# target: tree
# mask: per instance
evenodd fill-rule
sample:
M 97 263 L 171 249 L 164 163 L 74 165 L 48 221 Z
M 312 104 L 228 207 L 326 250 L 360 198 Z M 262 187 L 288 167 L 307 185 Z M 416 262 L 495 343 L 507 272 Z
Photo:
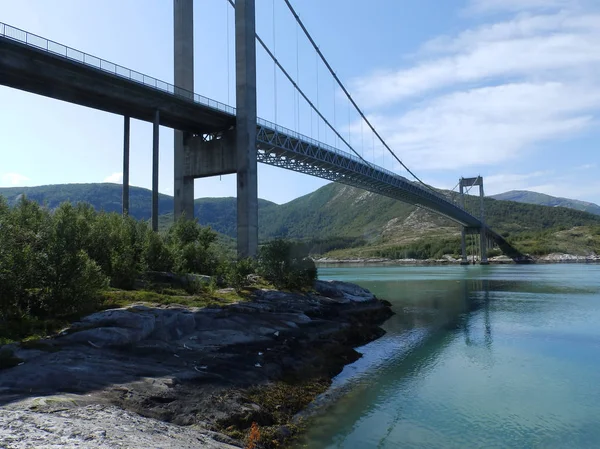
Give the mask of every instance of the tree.
M 317 278 L 317 269 L 312 259 L 308 258 L 308 249 L 306 245 L 279 239 L 277 239 L 261 247 L 258 258 L 258 270 L 259 274 L 279 288 L 285 288 L 293 290 L 299 290 L 311 288 Z

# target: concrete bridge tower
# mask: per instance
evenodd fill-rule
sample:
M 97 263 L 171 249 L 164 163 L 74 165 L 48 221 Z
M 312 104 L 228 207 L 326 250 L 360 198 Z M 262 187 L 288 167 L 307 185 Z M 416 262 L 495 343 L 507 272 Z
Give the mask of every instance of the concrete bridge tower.
M 255 257 L 258 246 L 258 213 L 256 127 L 257 120 L 256 105 L 256 58 L 255 27 L 255 0 L 237 0 L 235 4 L 236 107 L 235 127 L 231 129 L 224 129 L 212 134 L 197 135 L 176 131 L 174 140 L 174 214 L 176 219 L 183 216 L 193 219 L 194 211 L 194 179 L 204 177 L 237 173 L 237 245 L 239 257 Z M 194 87 L 193 80 L 193 0 L 174 0 L 174 79 L 176 87 L 192 92 Z
M 473 187 L 474 186 L 479 186 L 480 208 L 480 219 L 482 226 L 479 231 L 480 237 L 481 265 L 488 265 L 487 250 L 487 240 L 484 209 L 484 200 L 483 177 L 479 176 L 472 178 L 461 178 L 459 182 L 460 196 L 461 205 L 464 209 L 464 189 Z M 462 264 L 468 264 L 466 249 L 466 235 L 468 230 L 463 226 L 461 233 L 461 238 Z
M 194 92 L 194 75 L 193 12 L 193 0 L 173 0 L 174 20 L 174 81 L 175 89 Z M 186 132 L 174 130 L 174 215 L 177 220 L 183 215 L 188 218 L 194 218 L 194 177 L 185 176 L 185 158 L 186 150 L 189 150 L 189 145 L 192 135 Z

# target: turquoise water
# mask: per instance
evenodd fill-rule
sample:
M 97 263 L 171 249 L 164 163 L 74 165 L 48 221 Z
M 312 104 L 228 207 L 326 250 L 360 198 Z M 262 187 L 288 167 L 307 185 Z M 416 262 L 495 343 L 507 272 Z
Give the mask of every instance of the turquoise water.
M 321 278 L 356 282 L 391 302 L 396 313 L 384 326 L 387 332 L 384 337 L 359 349 L 365 356 L 347 368 L 335 379 L 332 390 L 340 395 L 332 404 L 311 421 L 303 447 L 315 448 L 600 448 L 600 265 L 539 265 L 535 266 L 405 267 L 328 268 L 318 270 Z

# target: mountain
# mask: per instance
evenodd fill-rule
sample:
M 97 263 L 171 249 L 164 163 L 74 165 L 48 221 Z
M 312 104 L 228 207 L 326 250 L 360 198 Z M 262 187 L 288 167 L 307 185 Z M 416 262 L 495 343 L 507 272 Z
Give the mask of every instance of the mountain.
M 282 205 L 259 199 L 259 236 L 262 241 L 276 237 L 330 241 L 320 249 L 325 252 L 331 249 L 361 247 L 370 253 L 383 248 L 407 246 L 419 241 L 448 240 L 455 242 L 460 231 L 454 222 L 425 210 L 385 197 L 344 185 L 331 183 L 313 192 Z M 600 226 L 600 217 L 586 212 L 563 207 L 552 207 L 485 198 L 485 221 L 495 230 L 512 239 L 527 235 L 530 239 L 533 233 L 548 230 L 562 231 L 583 226 Z M 24 194 L 29 198 L 54 208 L 64 201 L 88 202 L 99 210 L 121 212 L 121 186 L 116 184 L 71 184 L 35 187 L 5 188 L 0 191 L 12 205 Z M 203 225 L 208 225 L 220 233 L 233 238 L 236 234 L 236 198 L 202 198 L 195 200 L 195 215 Z M 151 191 L 131 186 L 130 213 L 133 217 L 146 220 L 150 218 Z M 162 227 L 172 221 L 173 197 L 160 194 L 159 199 Z M 479 208 L 478 197 L 466 196 L 467 209 L 478 215 Z
M 52 210 L 63 202 L 68 201 L 75 203 L 80 202 L 86 202 L 92 205 L 95 209 L 110 212 L 122 212 L 122 188 L 120 184 L 102 183 L 93 184 L 63 184 L 29 187 L 0 188 L 0 194 L 6 197 L 10 205 L 15 204 L 22 195 L 41 204 L 44 204 Z M 145 220 L 150 218 L 151 212 L 151 190 L 131 186 L 130 191 L 130 208 L 129 212 L 132 217 Z M 173 198 L 167 195 L 159 194 L 159 214 L 171 213 L 173 209 Z
M 74 203 L 83 202 L 91 204 L 95 209 L 110 212 L 122 212 L 122 188 L 120 184 L 104 183 L 95 184 L 64 184 L 30 187 L 0 188 L 0 195 L 6 197 L 9 204 L 14 205 L 23 194 L 28 198 L 53 209 L 63 202 L 69 201 Z M 231 236 L 235 236 L 236 208 L 236 198 L 203 198 L 195 200 L 195 217 L 202 217 L 201 224 L 210 226 L 219 232 Z M 151 216 L 151 190 L 130 186 L 130 203 L 129 214 L 133 217 L 140 220 L 149 220 Z M 159 215 L 172 215 L 173 209 L 173 197 L 159 193 Z M 259 210 L 278 205 L 274 203 L 259 199 Z
M 600 215 L 600 206 L 596 204 L 579 200 L 569 199 L 560 197 L 556 197 L 540 193 L 528 191 L 513 190 L 511 191 L 491 196 L 491 198 L 516 202 L 556 207 L 556 206 L 569 208 L 588 212 L 596 215 Z

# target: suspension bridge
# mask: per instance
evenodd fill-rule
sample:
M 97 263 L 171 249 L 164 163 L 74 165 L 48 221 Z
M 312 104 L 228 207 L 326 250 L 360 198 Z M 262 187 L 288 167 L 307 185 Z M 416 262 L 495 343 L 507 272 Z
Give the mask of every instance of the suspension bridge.
M 410 180 L 367 159 L 350 144 L 311 100 L 255 31 L 255 0 L 227 0 L 234 9 L 236 108 L 194 93 L 193 0 L 173 0 L 174 20 L 174 85 L 0 22 L 0 84 L 32 93 L 124 116 L 123 171 L 123 210 L 126 214 L 129 206 L 129 138 L 131 118 L 153 123 L 152 192 L 152 228 L 158 229 L 158 188 L 159 130 L 161 125 L 174 129 L 174 217 L 193 217 L 194 178 L 237 173 L 237 242 L 239 257 L 255 256 L 258 246 L 257 162 L 267 164 L 357 187 L 421 207 L 451 219 L 462 227 L 462 259 L 467 262 L 465 239 L 467 234 L 478 234 L 482 263 L 487 263 L 487 247 L 495 244 L 516 261 L 523 257 L 499 235 L 485 224 L 483 206 L 477 217 L 467 211 L 461 203 L 425 184 L 395 155 L 350 95 L 325 58 L 288 0 L 284 1 L 320 58 L 360 116 L 382 145 L 415 180 Z M 343 144 L 344 150 L 257 117 L 256 68 L 256 42 L 271 56 L 275 65 L 292 84 L 297 92 Z M 475 185 L 480 186 L 480 197 L 483 204 L 483 179 L 478 177 L 460 180 L 460 192 Z

